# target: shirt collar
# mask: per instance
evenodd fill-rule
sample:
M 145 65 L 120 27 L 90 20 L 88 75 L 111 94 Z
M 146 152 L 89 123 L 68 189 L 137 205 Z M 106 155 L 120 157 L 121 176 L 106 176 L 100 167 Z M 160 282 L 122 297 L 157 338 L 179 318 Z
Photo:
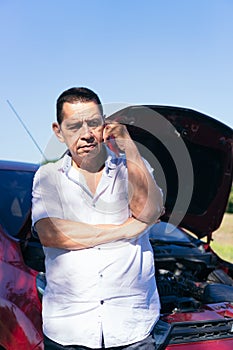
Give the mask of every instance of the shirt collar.
M 70 169 L 72 165 L 72 160 L 71 155 L 69 151 L 67 151 L 65 155 L 63 157 L 62 167 L 61 168 L 62 172 L 66 173 L 67 174 Z

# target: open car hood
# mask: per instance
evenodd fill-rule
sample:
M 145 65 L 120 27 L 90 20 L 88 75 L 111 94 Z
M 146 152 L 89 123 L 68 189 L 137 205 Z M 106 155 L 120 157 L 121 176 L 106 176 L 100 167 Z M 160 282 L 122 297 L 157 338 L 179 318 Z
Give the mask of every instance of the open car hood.
M 147 105 L 145 106 L 133 106 L 127 107 L 111 115 L 107 120 L 116 120 L 127 125 L 128 130 L 143 156 L 148 160 L 154 169 L 157 183 L 163 189 L 165 200 L 165 206 L 166 212 L 161 219 L 185 228 L 196 234 L 200 238 L 211 235 L 220 225 L 225 211 L 232 184 L 233 168 L 233 130 L 222 123 L 204 114 L 187 108 L 165 106 Z

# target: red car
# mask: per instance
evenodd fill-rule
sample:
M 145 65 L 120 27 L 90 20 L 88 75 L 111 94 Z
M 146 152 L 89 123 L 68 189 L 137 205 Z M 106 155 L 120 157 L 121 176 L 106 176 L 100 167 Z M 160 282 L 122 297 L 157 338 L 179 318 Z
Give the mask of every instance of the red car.
M 30 267 L 35 265 L 34 261 L 38 259 L 36 255 L 31 257 L 33 259 L 31 264 L 27 251 L 27 243 L 30 238 L 30 224 L 26 222 L 26 218 L 30 215 L 31 196 L 32 180 L 37 166 L 28 164 L 2 161 L 0 163 L 0 281 L 0 349 L 13 350 L 22 350 L 43 349 L 41 326 L 41 304 L 36 285 L 36 277 L 38 273 L 36 270 Z
M 221 224 L 232 184 L 233 170 L 233 130 L 225 125 L 199 112 L 184 108 L 160 106 L 130 106 L 109 117 L 126 124 L 131 135 L 137 144 L 143 156 L 148 159 L 155 171 L 157 181 L 164 191 L 166 211 L 160 223 L 153 225 L 150 230 L 150 238 L 154 252 L 157 284 L 161 301 L 161 317 L 154 330 L 157 349 L 198 350 L 207 349 L 233 350 L 233 264 L 220 259 L 211 249 L 212 234 Z M 43 250 L 38 239 L 31 232 L 30 212 L 32 179 L 37 165 L 0 161 L 0 272 L 1 276 L 0 293 L 0 350 L 21 350 L 43 349 L 41 323 L 41 299 L 45 285 L 44 260 Z

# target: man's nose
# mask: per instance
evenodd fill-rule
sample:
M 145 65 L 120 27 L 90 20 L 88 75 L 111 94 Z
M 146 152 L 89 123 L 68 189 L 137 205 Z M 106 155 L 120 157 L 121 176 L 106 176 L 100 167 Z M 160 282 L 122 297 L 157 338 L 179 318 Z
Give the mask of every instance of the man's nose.
M 82 126 L 80 130 L 80 136 L 86 138 L 91 136 L 92 135 L 92 131 L 91 129 L 85 121 L 82 125 Z

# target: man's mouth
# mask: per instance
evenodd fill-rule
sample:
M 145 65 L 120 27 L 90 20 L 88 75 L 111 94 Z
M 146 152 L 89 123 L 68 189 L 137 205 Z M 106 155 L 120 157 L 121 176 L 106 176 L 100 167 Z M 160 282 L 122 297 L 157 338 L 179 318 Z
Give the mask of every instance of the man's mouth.
M 87 144 L 89 145 L 84 145 L 79 147 L 79 150 L 81 150 L 85 152 L 89 152 L 93 150 L 94 148 L 95 150 L 96 144 Z

